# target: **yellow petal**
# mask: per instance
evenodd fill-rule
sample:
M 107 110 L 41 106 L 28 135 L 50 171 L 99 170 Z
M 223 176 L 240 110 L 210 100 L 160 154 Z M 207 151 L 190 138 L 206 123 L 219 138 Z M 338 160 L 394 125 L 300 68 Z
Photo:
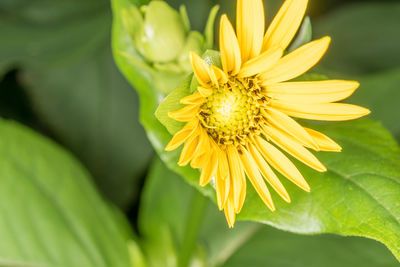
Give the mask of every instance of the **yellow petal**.
M 218 155 L 218 159 L 220 171 L 221 177 L 223 179 L 227 178 L 229 174 L 229 166 L 226 153 L 220 149 L 219 148 L 217 149 Z
M 339 152 L 342 150 L 341 146 L 337 144 L 337 143 L 327 136 L 319 132 L 312 129 L 306 128 L 304 127 L 305 130 L 310 134 L 317 144 L 320 149 L 320 150 L 324 151 Z
M 330 37 L 325 37 L 318 40 L 309 43 L 299 48 L 280 59 L 274 66 L 267 71 L 263 73 L 259 76 L 262 81 L 262 85 L 267 86 L 271 84 L 289 80 L 297 77 L 308 71 L 311 68 L 320 60 L 325 53 L 329 45 L 330 41 Z
M 334 121 L 342 121 L 356 119 L 369 114 L 371 112 L 367 109 L 359 106 L 349 104 L 339 103 L 312 104 L 305 104 L 283 103 L 279 101 L 272 101 L 271 106 L 277 109 L 290 116 L 300 118 L 313 120 Z
M 238 75 L 240 77 L 249 77 L 266 71 L 272 67 L 281 57 L 283 53 L 283 49 L 276 49 L 274 50 L 269 50 L 254 58 L 246 62 L 242 67 Z
M 200 104 L 204 102 L 205 98 L 198 92 L 191 95 L 185 97 L 180 100 L 180 103 L 183 104 Z
M 242 181 L 242 185 L 239 200 L 239 204 L 236 210 L 235 211 L 236 213 L 240 213 L 242 208 L 245 201 L 246 195 L 246 179 L 245 175 L 242 175 L 241 177 Z M 240 167 L 243 168 L 243 166 Z
M 241 64 L 241 57 L 239 45 L 238 41 L 233 28 L 229 20 L 226 15 L 222 15 L 220 22 L 220 44 L 221 60 L 223 68 L 225 72 L 231 75 L 235 75 L 239 72 Z
M 213 90 L 210 88 L 206 88 L 199 86 L 197 89 L 200 94 L 204 97 L 205 97 L 205 98 L 210 96 L 212 94 Z
M 194 52 L 190 52 L 189 58 L 195 75 L 199 83 L 204 87 L 208 88 L 210 87 L 212 83 L 211 78 L 210 68 L 208 64 L 197 54 Z
M 233 145 L 229 145 L 228 147 L 227 145 L 227 153 L 230 173 L 232 185 L 231 187 L 233 190 L 233 195 L 235 210 L 236 211 L 240 209 L 240 197 L 242 192 L 243 186 L 242 184 L 244 173 L 240 160 L 238 153 L 236 149 Z
M 294 164 L 280 151 L 261 137 L 257 136 L 255 139 L 258 149 L 271 166 L 292 182 L 304 190 L 308 192 L 310 191 L 310 187 L 302 175 L 298 170 Z
M 302 126 L 294 120 L 283 113 L 275 109 L 271 108 L 267 108 L 266 110 L 260 110 L 268 122 L 274 126 L 284 131 L 290 135 L 299 142 L 304 145 L 312 148 L 318 151 L 318 147 L 314 140 Z
M 226 204 L 226 202 L 228 198 L 230 190 L 230 182 L 229 175 L 223 179 L 221 175 L 221 169 L 219 165 L 218 168 L 216 175 L 216 184 L 215 182 L 216 189 L 217 203 L 220 211 L 221 210 L 222 210 Z
M 248 151 L 244 148 L 243 148 L 241 152 L 243 153 L 239 153 L 240 157 L 242 163 L 246 173 L 254 188 L 267 207 L 272 211 L 276 210 L 271 197 L 271 196 L 265 183 L 262 177 L 256 164 Z
M 233 199 L 228 199 L 227 203 L 224 209 L 225 215 L 229 228 L 233 228 L 235 221 L 235 215 Z
M 264 37 L 262 51 L 265 51 L 274 47 L 279 47 L 285 50 L 288 46 L 294 37 L 300 26 L 304 16 L 307 6 L 308 0 L 286 0 L 273 20 L 268 28 L 266 33 Z
M 191 136 L 189 138 L 185 144 L 180 155 L 180 157 L 178 163 L 179 166 L 183 166 L 187 165 L 190 161 L 195 155 L 195 152 L 197 147 L 199 143 L 199 135 L 197 129 L 194 134 Z
M 197 115 L 200 108 L 200 104 L 190 104 L 192 105 L 188 105 L 181 109 L 176 111 L 172 111 L 168 112 L 168 116 L 173 119 L 182 122 L 187 122 L 191 120 Z
M 204 154 L 197 155 L 194 157 L 190 163 L 190 165 L 191 167 L 196 169 L 199 168 L 203 168 L 208 162 L 210 157 L 209 153 L 202 153 Z
M 342 100 L 353 94 L 355 90 L 359 87 L 359 83 L 355 81 L 333 80 L 328 80 L 324 81 L 295 82 L 278 83 L 266 86 L 266 95 L 271 98 L 279 100 L 282 102 L 301 103 L 305 104 L 334 102 Z
M 189 122 L 184 126 L 184 128 L 176 133 L 167 145 L 165 149 L 167 151 L 171 151 L 176 149 L 177 148 L 186 141 L 189 136 L 193 133 L 198 125 L 198 120 L 194 120 Z
M 246 61 L 259 55 L 262 47 L 263 37 L 265 29 L 265 20 L 263 4 L 262 0 L 237 0 L 237 21 L 236 25 L 237 29 L 237 34 L 241 53 L 242 63 L 245 63 Z
M 212 85 L 216 86 L 215 87 L 219 88 L 218 78 L 217 77 L 213 69 L 211 68 L 210 67 L 209 72 Z
M 228 82 L 228 78 L 226 74 L 219 68 L 214 65 L 211 66 L 213 67 L 211 67 L 215 74 L 217 78 L 219 84 L 224 84 Z
M 200 179 L 200 185 L 203 186 L 207 185 L 210 181 L 216 174 L 218 164 L 217 159 L 216 150 L 212 151 L 208 162 L 202 170 L 201 172 Z
M 256 162 L 259 168 L 265 179 L 272 187 L 286 202 L 290 202 L 290 198 L 289 195 L 284 187 L 278 178 L 268 164 L 262 157 L 255 147 L 253 145 L 249 145 L 249 150 L 251 154 Z
M 266 135 L 277 145 L 291 155 L 308 166 L 316 170 L 322 172 L 326 171 L 325 165 L 324 167 L 321 162 L 309 151 L 296 141 L 292 139 L 288 136 L 282 132 L 272 127 L 266 126 L 263 129 Z
M 209 159 L 212 152 L 210 145 L 208 134 L 202 129 L 200 129 L 200 136 L 199 143 L 196 149 L 195 154 L 190 164 L 191 168 L 200 168 L 206 165 L 207 164 Z

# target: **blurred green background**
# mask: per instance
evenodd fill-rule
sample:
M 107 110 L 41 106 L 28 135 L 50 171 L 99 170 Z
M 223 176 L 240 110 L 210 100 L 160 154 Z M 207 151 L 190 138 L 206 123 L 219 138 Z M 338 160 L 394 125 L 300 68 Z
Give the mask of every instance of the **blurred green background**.
M 132 225 L 136 225 L 140 193 L 154 153 L 138 120 L 138 100 L 135 92 L 120 74 L 113 61 L 110 44 L 111 18 L 110 3 L 106 0 L 0 0 L 0 117 L 18 121 L 53 139 L 74 154 L 89 170 L 103 195 L 125 211 L 131 221 Z M 400 2 L 396 0 L 315 0 L 310 2 L 308 13 L 312 20 L 315 38 L 325 35 L 332 35 L 333 41 L 330 49 L 319 67 L 319 71 L 333 76 L 360 80 L 362 86 L 349 101 L 371 108 L 373 117 L 381 121 L 400 141 L 400 109 L 398 105 L 400 98 Z M 168 2 L 173 6 L 186 5 L 193 28 L 197 30 L 203 29 L 210 9 L 215 4 L 221 5 L 221 12 L 234 17 L 235 0 L 209 0 L 195 1 L 172 0 Z M 267 17 L 271 19 L 283 1 L 279 0 L 266 0 Z

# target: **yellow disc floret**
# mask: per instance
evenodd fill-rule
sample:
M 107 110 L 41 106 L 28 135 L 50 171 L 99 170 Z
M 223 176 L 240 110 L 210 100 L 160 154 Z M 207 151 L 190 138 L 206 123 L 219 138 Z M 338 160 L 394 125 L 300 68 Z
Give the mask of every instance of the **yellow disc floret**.
M 213 89 L 213 93 L 209 96 L 201 107 L 200 118 L 208 133 L 217 143 L 229 145 L 232 144 L 239 144 L 243 142 L 249 134 L 259 131 L 257 121 L 261 118 L 260 109 L 265 99 L 260 93 L 260 89 L 253 79 L 243 79 L 233 78 L 226 83 L 218 87 Z

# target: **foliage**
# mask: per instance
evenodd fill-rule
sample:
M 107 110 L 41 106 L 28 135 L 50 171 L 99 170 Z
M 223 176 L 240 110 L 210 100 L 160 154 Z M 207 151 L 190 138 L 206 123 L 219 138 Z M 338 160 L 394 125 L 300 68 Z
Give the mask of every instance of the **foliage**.
M 147 178 L 141 202 L 139 228 L 146 244 L 144 253 L 153 266 L 159 266 L 156 262 L 166 262 L 167 256 L 171 262 L 176 262 L 183 247 L 188 244 L 183 241 L 191 218 L 196 216 L 191 208 L 191 203 L 199 198 L 205 202 L 204 206 L 199 217 L 201 224 L 198 230 L 198 239 L 193 254 L 192 261 L 196 260 L 206 266 L 224 266 L 228 267 L 241 266 L 346 266 L 397 266 L 397 262 L 382 245 L 376 242 L 362 238 L 351 237 L 345 238 L 335 235 L 327 234 L 315 236 L 303 236 L 277 230 L 267 226 L 263 226 L 246 222 L 238 222 L 233 230 L 227 229 L 224 215 L 216 210 L 214 204 L 198 193 L 178 176 L 168 169 L 157 158 L 152 165 L 151 171 Z M 172 254 L 163 254 L 159 251 L 170 251 Z M 365 254 L 365 251 L 373 251 L 373 254 Z
M 27 128 L 10 121 L 0 120 L 0 160 L 1 164 L 0 173 L 0 217 L 0 266 L 55 266 L 59 267 L 74 266 L 98 267 L 103 266 L 128 266 L 130 260 L 128 255 L 127 240 L 132 237 L 128 232 L 124 232 L 122 215 L 116 210 L 103 201 L 94 188 L 87 172 L 70 154 L 51 141 L 38 135 Z
M 96 179 L 96 182 L 107 196 L 122 207 L 126 207 L 134 197 L 137 180 L 141 177 L 152 154 L 151 148 L 140 125 L 136 120 L 138 102 L 137 97 L 115 67 L 112 58 L 110 44 L 110 33 L 111 15 L 108 1 L 91 0 L 87 1 L 70 0 L 59 3 L 51 0 L 42 0 L 38 1 L 20 0 L 1 3 L 0 30 L 5 37 L 0 44 L 0 74 L 11 68 L 19 68 L 18 77 L 25 89 L 36 112 L 42 121 L 60 141 L 75 153 L 84 162 Z
M 215 205 L 215 191 L 212 186 L 202 187 L 198 185 L 199 172 L 189 167 L 177 167 L 179 151 L 165 153 L 164 148 L 171 136 L 183 125 L 168 118 L 166 112 L 180 108 L 178 99 L 192 92 L 195 86 L 185 58 L 186 50 L 194 47 L 210 61 L 218 64 L 218 52 L 211 50 L 217 47 L 214 21 L 219 3 L 221 12 L 234 16 L 235 5 L 229 0 L 167 0 L 180 13 L 176 25 L 181 42 L 175 58 L 159 64 L 141 50 L 158 48 L 138 45 L 135 33 L 127 30 L 126 10 L 138 10 L 145 22 L 147 0 L 112 0 L 111 4 L 106 0 L 79 1 L 75 0 L 3 0 L 0 4 L 0 77 L 7 77 L 7 81 L 0 81 L 1 116 L 20 119 L 50 137 L 45 137 L 14 121 L 0 119 L 0 266 L 88 267 L 93 266 L 191 266 L 397 266 L 400 258 L 400 147 L 391 134 L 400 139 L 399 110 L 398 106 L 400 77 L 399 60 L 399 3 L 386 1 L 360 2 L 333 8 L 340 0 L 324 1 L 324 8 L 333 7 L 326 15 L 317 10 L 319 4 L 311 2 L 310 13 L 314 38 L 330 34 L 333 40 L 328 54 L 316 72 L 330 76 L 360 80 L 361 86 L 349 101 L 372 109 L 371 118 L 352 122 L 307 125 L 330 136 L 344 148 L 342 153 L 317 153 L 329 172 L 320 174 L 300 164 L 296 164 L 312 187 L 311 193 L 304 193 L 280 176 L 293 202 L 288 205 L 272 192 L 277 209 L 273 214 L 267 209 L 249 185 L 244 207 L 233 230 L 228 229 L 222 214 Z M 8 98 L 18 90 L 23 90 L 35 113 L 30 115 L 27 107 L 17 117 L 10 111 L 18 103 Z M 306 19 L 291 49 L 311 39 L 311 24 Z M 268 21 L 281 4 L 282 0 L 266 0 Z M 15 73 L 18 84 L 9 83 Z M 149 165 L 154 149 L 158 155 Z M 187 10 L 178 7 L 184 3 Z M 177 18 L 172 10 L 169 16 Z M 310 77 L 322 77 L 313 73 Z

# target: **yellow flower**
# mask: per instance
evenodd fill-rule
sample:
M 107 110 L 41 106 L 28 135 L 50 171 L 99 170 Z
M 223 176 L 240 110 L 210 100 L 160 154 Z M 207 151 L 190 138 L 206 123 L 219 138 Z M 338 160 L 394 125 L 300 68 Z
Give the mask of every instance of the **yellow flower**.
M 194 168 L 201 168 L 200 185 L 205 186 L 214 178 L 218 207 L 224 210 L 229 227 L 233 227 L 236 215 L 241 211 L 246 195 L 246 175 L 267 207 L 274 212 L 275 208 L 265 181 L 286 201 L 290 202 L 289 195 L 272 169 L 274 169 L 305 191 L 310 191 L 310 187 L 295 166 L 276 146 L 317 171 L 323 172 L 327 170 L 307 148 L 317 151 L 341 151 L 341 147 L 327 136 L 314 130 L 303 127 L 291 117 L 314 120 L 339 121 L 355 119 L 371 113 L 368 109 L 344 103 L 333 103 L 349 97 L 359 86 L 359 82 L 338 80 L 310 81 L 287 81 L 302 75 L 316 64 L 325 53 L 330 42 L 330 38 L 326 37 L 309 43 L 286 55 L 283 54 L 295 35 L 303 19 L 308 0 L 286 0 L 269 27 L 265 33 L 265 20 L 262 0 L 237 0 L 237 11 L 236 34 L 226 15 L 222 16 L 220 23 L 220 46 L 222 70 L 216 66 L 210 66 L 195 53 L 191 53 L 190 57 L 194 73 L 200 85 L 197 92 L 181 99 L 181 104 L 186 104 L 185 108 L 168 113 L 170 117 L 178 121 L 187 122 L 183 129 L 176 133 L 165 149 L 169 151 L 174 150 L 185 142 L 178 164 L 182 166 L 189 164 Z

